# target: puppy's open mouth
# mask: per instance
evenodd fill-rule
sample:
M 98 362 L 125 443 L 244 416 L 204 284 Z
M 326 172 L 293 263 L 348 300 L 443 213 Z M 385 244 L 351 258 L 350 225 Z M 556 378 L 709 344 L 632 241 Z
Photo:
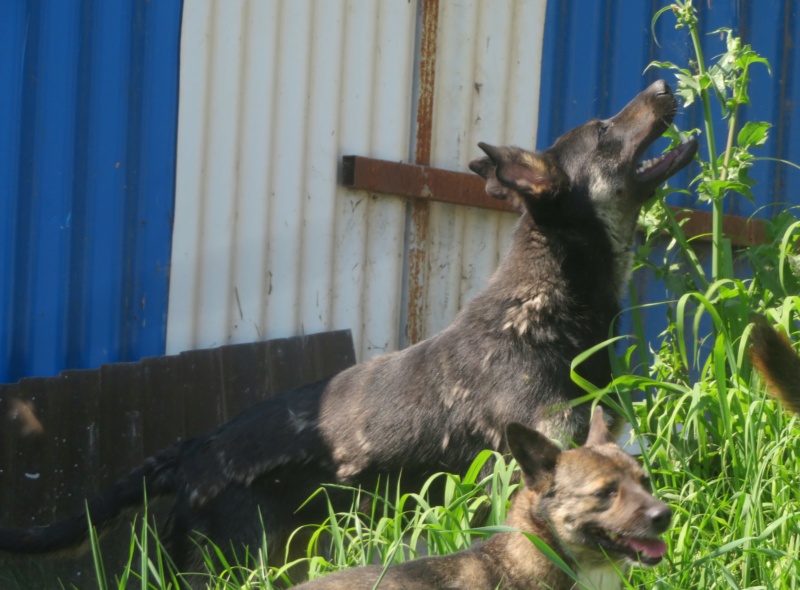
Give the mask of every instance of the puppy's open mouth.
M 657 538 L 647 538 L 626 536 L 608 531 L 598 531 L 593 532 L 597 542 L 606 552 L 618 555 L 622 555 L 636 562 L 640 562 L 647 565 L 656 565 L 661 561 L 667 550 L 667 544 Z
M 669 151 L 655 158 L 645 160 L 640 163 L 635 172 L 636 180 L 643 183 L 652 183 L 659 184 L 665 181 L 688 164 L 694 156 L 698 148 L 697 137 L 681 135 L 681 143 Z

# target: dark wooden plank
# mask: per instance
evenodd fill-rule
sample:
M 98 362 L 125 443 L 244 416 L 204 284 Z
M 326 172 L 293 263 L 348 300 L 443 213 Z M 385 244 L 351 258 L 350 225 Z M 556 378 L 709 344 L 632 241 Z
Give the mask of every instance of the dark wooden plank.
M 9 393 L 8 410 L 3 416 L 10 420 L 8 434 L 16 438 L 14 457 L 14 500 L 8 506 L 14 515 L 14 519 L 21 519 L 17 524 L 27 526 L 44 522 L 53 511 L 47 508 L 55 502 L 53 470 L 54 464 L 50 433 L 46 433 L 44 424 L 52 421 L 54 416 L 47 416 L 45 389 L 47 380 L 43 378 L 28 378 L 20 381 L 14 393 Z
M 234 416 L 243 410 L 252 406 L 265 398 L 268 385 L 267 380 L 267 368 L 263 352 L 265 348 L 264 343 L 254 343 L 223 346 L 220 350 L 220 360 L 221 380 L 225 407 L 228 419 Z
M 83 509 L 85 496 L 98 487 L 99 454 L 97 417 L 99 406 L 100 378 L 98 370 L 68 370 L 52 380 L 45 388 L 48 401 L 49 420 L 56 432 L 54 480 L 60 517 Z
M 311 351 L 312 369 L 313 373 L 321 377 L 332 376 L 355 364 L 356 360 L 351 330 L 340 330 L 338 331 L 326 332 L 314 335 L 313 347 Z
M 98 412 L 100 451 L 99 456 L 98 483 L 100 488 L 115 481 L 120 477 L 140 464 L 144 458 L 143 441 L 142 393 L 143 383 L 141 363 L 116 363 L 100 367 L 100 396 Z
M 205 349 L 180 353 L 179 360 L 183 386 L 185 430 L 186 437 L 198 436 L 205 433 L 222 423 L 225 419 L 225 412 L 224 397 L 220 394 L 223 390 L 220 375 L 220 366 L 221 362 L 219 349 Z
M 0 513 L 4 526 L 20 526 L 30 518 L 30 510 L 20 514 L 16 501 L 22 491 L 18 492 L 24 485 L 21 479 L 26 467 L 18 457 L 20 434 L 13 417 L 13 402 L 21 397 L 19 384 L 3 385 L 0 391 L 0 422 L 2 429 L 0 436 Z
M 172 356 L 170 357 L 150 357 L 141 361 L 143 366 L 142 395 L 143 451 L 147 457 L 159 450 L 186 436 L 183 387 L 179 358 Z
M 292 338 L 276 339 L 269 341 L 266 351 L 267 359 L 268 387 L 268 395 L 273 396 L 285 392 L 309 382 L 307 375 L 307 363 L 303 358 L 303 353 L 305 349 L 305 336 Z

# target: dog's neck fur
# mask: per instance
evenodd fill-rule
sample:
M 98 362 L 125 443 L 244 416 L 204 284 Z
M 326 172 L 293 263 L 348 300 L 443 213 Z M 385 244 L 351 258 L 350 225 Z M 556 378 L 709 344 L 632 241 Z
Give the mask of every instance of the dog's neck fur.
M 558 590 L 576 589 L 601 590 L 620 590 L 622 583 L 618 569 L 624 572 L 629 567 L 625 564 L 614 564 L 606 559 L 604 555 L 593 552 L 586 560 L 569 552 L 560 542 L 544 520 L 533 516 L 537 514 L 538 495 L 530 490 L 524 489 L 519 491 L 513 503 L 506 522 L 508 526 L 526 531 L 542 540 L 562 558 L 578 576 L 578 583 L 536 548 L 534 544 L 522 533 L 504 533 L 496 535 L 478 547 L 477 551 L 487 556 L 497 565 L 497 577 L 503 581 L 500 587 L 509 590 L 536 588 Z

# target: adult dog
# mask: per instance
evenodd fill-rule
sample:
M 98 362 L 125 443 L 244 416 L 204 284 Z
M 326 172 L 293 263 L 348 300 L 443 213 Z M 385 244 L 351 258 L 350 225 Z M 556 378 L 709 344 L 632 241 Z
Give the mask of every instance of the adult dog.
M 653 565 L 661 560 L 668 547 L 656 537 L 666 531 L 671 521 L 671 509 L 653 496 L 648 477 L 635 460 L 618 446 L 605 424 L 602 411 L 598 406 L 593 417 L 586 444 L 580 448 L 562 451 L 545 436 L 520 424 L 510 424 L 506 431 L 507 443 L 522 472 L 525 488 L 515 495 L 506 524 L 520 532 L 499 533 L 485 543 L 451 555 L 417 559 L 385 569 L 377 565 L 351 569 L 324 577 L 297 587 L 309 590 L 368 590 L 377 587 L 387 590 L 497 590 L 532 589 L 569 590 L 573 588 L 621 589 L 623 573 L 634 563 Z M 537 548 L 523 533 L 534 535 L 547 544 L 572 569 L 573 577 Z
M 676 112 L 676 101 L 668 85 L 660 80 L 639 94 L 617 115 L 607 120 L 593 120 L 563 135 L 548 151 L 532 153 L 519 148 L 481 146 L 487 156 L 472 162 L 469 167 L 486 179 L 490 196 L 516 201 L 522 213 L 508 251 L 486 288 L 464 307 L 449 327 L 426 341 L 355 366 L 328 380 L 268 399 L 205 436 L 180 442 L 152 457 L 139 468 L 87 502 L 93 524 L 101 528 L 146 497 L 174 496 L 167 525 L 160 527 L 162 541 L 180 568 L 193 567 L 197 539 L 210 539 L 223 548 L 259 545 L 265 528 L 271 552 L 282 551 L 288 534 L 301 525 L 323 520 L 328 514 L 322 501 L 299 506 L 324 482 L 373 487 L 379 477 L 402 475 L 405 487 L 414 488 L 436 471 L 463 472 L 481 449 L 506 450 L 503 433 L 506 423 L 519 422 L 552 437 L 583 442 L 589 429 L 589 405 L 568 405 L 585 392 L 570 379 L 570 364 L 575 356 L 607 338 L 631 269 L 634 233 L 640 208 L 661 183 L 688 164 L 696 153 L 697 141 L 691 138 L 660 157 L 641 162 L 645 150 L 666 130 Z M 53 524 L 22 530 L 0 530 L 0 550 L 29 553 L 58 550 L 81 542 L 88 533 L 85 513 Z M 606 354 L 595 354 L 578 367 L 582 377 L 601 387 L 609 382 L 612 370 Z M 335 508 L 349 507 L 350 494 L 330 492 Z

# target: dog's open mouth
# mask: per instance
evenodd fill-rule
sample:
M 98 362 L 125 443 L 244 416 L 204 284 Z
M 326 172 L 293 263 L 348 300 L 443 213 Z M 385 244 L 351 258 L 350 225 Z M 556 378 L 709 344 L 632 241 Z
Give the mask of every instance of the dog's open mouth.
M 636 170 L 635 177 L 637 181 L 658 184 L 662 183 L 689 163 L 698 149 L 698 142 L 695 136 L 687 136 L 682 134 L 680 144 L 658 157 L 646 160 L 640 163 Z
M 667 550 L 667 546 L 665 542 L 657 538 L 630 537 L 607 531 L 597 531 L 595 535 L 599 544 L 605 551 L 616 554 L 620 554 L 634 561 L 649 565 L 655 565 L 660 562 Z

